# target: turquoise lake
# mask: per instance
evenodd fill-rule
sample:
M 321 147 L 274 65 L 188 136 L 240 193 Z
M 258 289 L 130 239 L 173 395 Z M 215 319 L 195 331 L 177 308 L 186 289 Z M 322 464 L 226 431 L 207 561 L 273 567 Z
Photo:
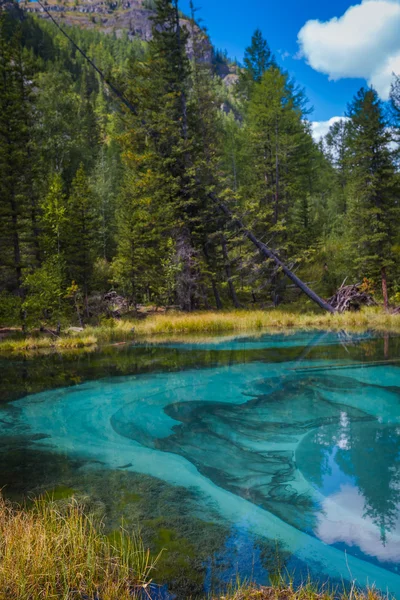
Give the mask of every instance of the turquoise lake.
M 237 576 L 264 584 L 280 572 L 302 581 L 309 576 L 321 583 L 331 580 L 334 585 L 356 580 L 360 587 L 371 583 L 400 597 L 400 337 L 386 335 L 313 332 L 303 333 L 216 338 L 111 347 L 91 353 L 0 359 L 0 486 L 7 497 L 18 499 L 47 492 L 60 499 L 76 494 L 95 512 L 104 517 L 107 530 L 112 535 L 123 520 L 125 528 L 140 528 L 145 542 L 155 552 L 165 549 L 154 578 L 160 585 L 160 598 L 198 598 L 211 590 L 221 590 Z

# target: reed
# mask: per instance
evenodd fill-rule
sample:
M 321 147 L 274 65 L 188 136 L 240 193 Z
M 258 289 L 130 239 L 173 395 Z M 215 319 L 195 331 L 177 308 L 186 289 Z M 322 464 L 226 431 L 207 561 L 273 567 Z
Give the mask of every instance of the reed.
M 47 499 L 37 499 L 29 510 L 9 504 L 0 496 L 0 600 L 34 600 L 100 598 L 104 600 L 130 600 L 144 597 L 143 592 L 150 589 L 152 573 L 155 563 L 137 536 L 130 537 L 122 527 L 117 544 L 113 544 L 101 531 L 102 523 L 86 513 L 76 500 L 72 499 L 65 504 L 58 504 Z

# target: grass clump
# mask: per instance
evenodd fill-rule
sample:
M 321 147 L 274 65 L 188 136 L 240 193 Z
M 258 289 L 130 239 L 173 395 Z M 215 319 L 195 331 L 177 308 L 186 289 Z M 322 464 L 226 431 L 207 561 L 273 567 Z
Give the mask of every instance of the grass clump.
M 15 339 L 11 338 L 0 342 L 0 352 L 8 352 L 20 354 L 26 352 L 45 350 L 48 349 L 57 351 L 68 350 L 91 347 L 97 345 L 97 338 L 93 335 L 87 335 L 85 332 L 85 335 L 77 336 L 67 336 L 63 337 L 51 336 L 30 336 L 23 338 Z
M 150 575 L 155 563 L 138 538 L 129 536 L 122 528 L 116 545 L 101 532 L 102 523 L 85 513 L 77 501 L 73 499 L 61 504 L 42 499 L 36 500 L 30 510 L 24 510 L 10 504 L 0 497 L 0 600 L 34 600 L 98 598 L 102 600 L 130 600 L 143 597 L 143 592 L 150 588 Z
M 263 587 L 247 585 L 237 585 L 235 588 L 223 595 L 213 596 L 212 600 L 392 600 L 388 594 L 382 594 L 380 591 L 373 587 L 366 589 L 357 588 L 355 584 L 341 590 L 335 589 L 327 585 L 319 586 L 310 581 L 296 587 L 291 583 L 285 583 L 283 579 L 280 582 L 268 587 Z
M 274 332 L 284 330 L 307 330 L 312 329 L 339 330 L 343 329 L 356 330 L 374 329 L 378 331 L 400 331 L 400 315 L 387 314 L 380 309 L 369 308 L 358 312 L 352 312 L 331 315 L 327 313 L 299 312 L 280 309 L 250 311 L 240 310 L 225 312 L 204 312 L 185 314 L 179 313 L 168 315 L 155 315 L 136 323 L 130 322 L 130 328 L 134 327 L 137 335 L 154 335 L 178 333 L 187 334 L 210 333 L 219 333 L 241 331 L 253 332 L 262 330 Z

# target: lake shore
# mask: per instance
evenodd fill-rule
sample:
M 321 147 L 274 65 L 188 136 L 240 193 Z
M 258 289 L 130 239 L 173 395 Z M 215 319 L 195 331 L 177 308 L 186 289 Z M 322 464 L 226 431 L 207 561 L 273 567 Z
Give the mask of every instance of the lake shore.
M 0 600 L 38 600 L 42 598 L 100 598 L 104 600 L 129 600 L 142 598 L 155 599 L 159 597 L 159 587 L 157 583 L 157 564 L 162 558 L 162 554 L 152 557 L 137 534 L 130 536 L 122 526 L 118 538 L 105 535 L 102 531 L 104 523 L 102 518 L 86 511 L 84 506 L 73 498 L 62 501 L 54 501 L 50 496 L 34 500 L 30 506 L 23 507 L 7 503 L 0 495 L 0 530 L 2 542 L 0 546 Z M 362 590 L 353 585 L 348 589 L 338 590 L 327 585 L 317 586 L 309 581 L 296 587 L 288 578 L 277 575 L 273 584 L 266 587 L 237 584 L 223 594 L 204 596 L 210 600 L 353 600 L 382 600 L 389 597 L 372 588 Z
M 286 584 L 282 581 L 275 585 L 263 587 L 249 585 L 243 587 L 239 587 L 236 591 L 219 596 L 213 597 L 213 600 L 352 600 L 380 600 L 391 598 L 382 594 L 377 590 L 373 588 L 365 590 L 360 590 L 354 587 L 349 590 L 339 590 L 331 589 L 327 586 L 319 587 L 310 582 L 296 588 L 290 584 Z
M 341 314 L 318 313 L 279 309 L 247 311 L 243 310 L 227 311 L 213 311 L 190 313 L 168 313 L 154 314 L 138 319 L 107 319 L 103 324 L 94 326 L 88 325 L 84 329 L 68 328 L 58 336 L 51 333 L 35 333 L 24 335 L 16 330 L 0 342 L 0 354 L 4 355 L 40 351 L 69 352 L 78 349 L 93 349 L 101 345 L 145 341 L 156 342 L 158 338 L 165 341 L 165 337 L 178 336 L 187 340 L 189 336 L 203 336 L 230 334 L 288 333 L 300 330 L 347 331 L 351 332 L 372 330 L 381 333 L 400 333 L 400 314 L 385 313 L 381 308 L 366 308 L 358 312 L 348 312 Z

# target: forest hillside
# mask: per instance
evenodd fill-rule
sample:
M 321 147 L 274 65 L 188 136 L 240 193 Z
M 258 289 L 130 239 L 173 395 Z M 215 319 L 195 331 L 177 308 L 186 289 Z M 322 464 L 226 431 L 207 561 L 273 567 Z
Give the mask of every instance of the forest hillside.
M 325 138 L 318 142 L 312 136 L 309 104 L 303 91 L 279 65 L 261 31 L 255 31 L 240 67 L 213 48 L 206 32 L 197 21 L 196 11 L 183 17 L 176 2 L 127 0 L 121 3 L 74 2 L 48 0 L 43 4 L 70 40 L 36 3 L 24 4 L 3 3 L 0 24 L 0 324 L 30 327 L 92 322 L 134 310 L 140 305 L 171 306 L 187 311 L 215 308 L 259 308 L 302 302 L 299 291 L 275 260 L 266 260 L 263 251 L 242 234 L 248 230 L 323 298 L 330 298 L 345 279 L 385 304 L 400 300 L 400 171 L 400 80 L 394 76 L 390 102 L 382 103 L 374 89 L 365 86 L 348 102 L 347 119 L 334 124 Z M 94 62 L 99 71 L 94 70 L 79 49 Z M 118 99 L 105 80 L 119 91 Z

